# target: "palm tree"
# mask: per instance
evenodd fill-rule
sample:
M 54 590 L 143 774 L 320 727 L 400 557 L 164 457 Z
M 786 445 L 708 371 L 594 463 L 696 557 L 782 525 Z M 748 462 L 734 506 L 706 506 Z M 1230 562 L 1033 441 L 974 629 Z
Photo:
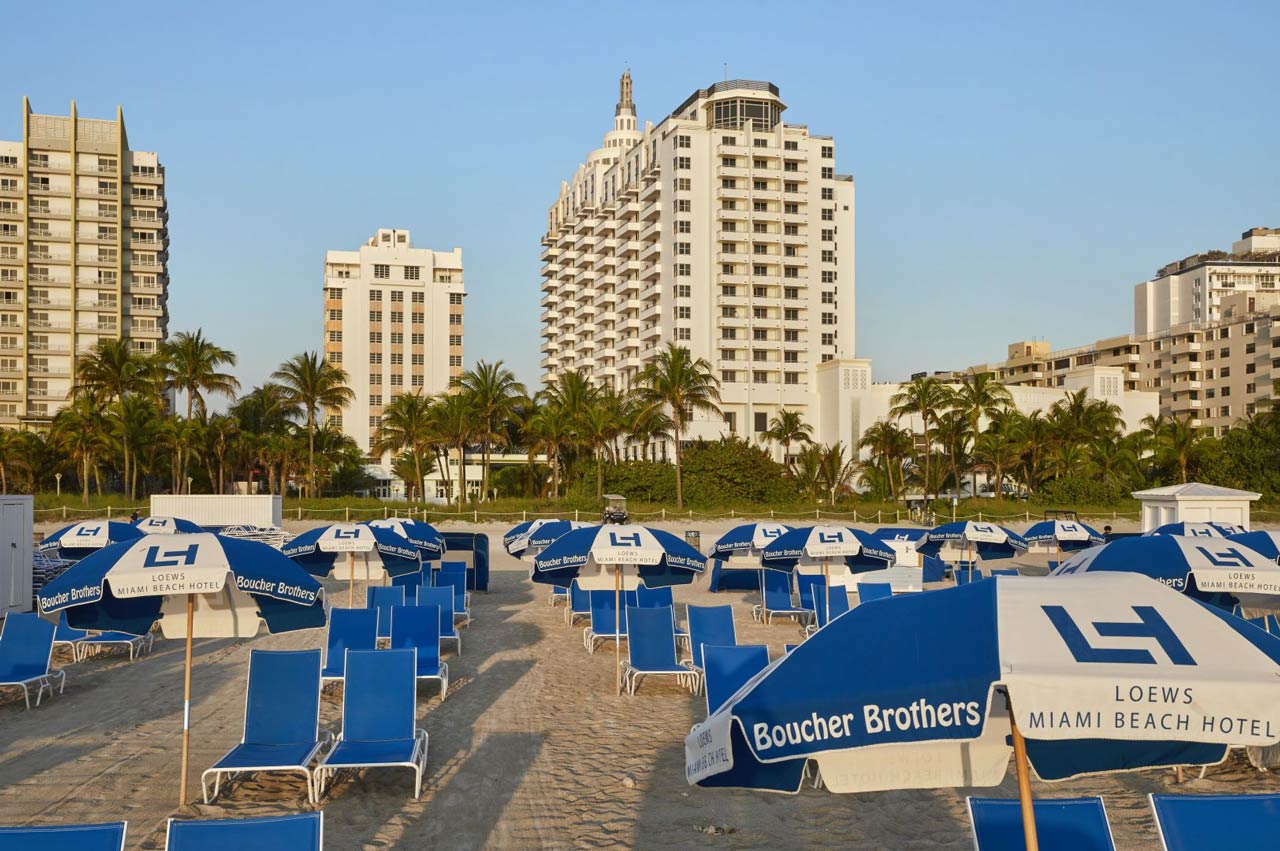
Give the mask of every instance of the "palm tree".
M 847 460 L 845 456 L 845 448 L 842 443 L 838 442 L 830 446 L 822 448 L 819 465 L 821 480 L 828 491 L 830 496 L 830 503 L 834 506 L 839 493 L 848 490 L 851 482 L 857 471 L 857 459 Z
M 1003 501 L 1003 486 L 1006 473 L 1017 464 L 1020 456 L 1019 446 L 1015 437 L 1006 432 L 989 430 L 976 437 L 974 449 L 975 458 L 991 471 L 996 501 Z
M 716 403 L 720 400 L 719 381 L 714 377 L 710 363 L 702 358 L 694 358 L 688 349 L 668 343 L 665 349 L 659 351 L 655 359 L 647 364 L 638 377 L 637 388 L 639 397 L 648 408 L 669 410 L 673 427 L 674 457 L 676 477 L 677 510 L 683 509 L 683 498 L 681 468 L 681 436 L 695 410 L 716 414 L 721 413 Z
M 380 423 L 374 435 L 373 451 L 379 454 L 388 453 L 397 454 L 405 451 L 411 458 L 414 476 L 410 497 L 415 490 L 421 492 L 423 485 L 422 456 L 432 440 L 431 400 L 419 392 L 412 394 L 403 394 L 393 399 L 384 409 Z
M 1135 480 L 1139 467 L 1138 454 L 1132 436 L 1120 436 L 1113 434 L 1106 434 L 1100 436 L 1086 446 L 1088 468 L 1092 476 L 1106 486 L 1118 489 L 1131 485 Z
M 821 447 L 810 444 L 799 452 L 793 466 L 793 476 L 798 490 L 812 500 L 816 500 L 823 483 L 822 466 L 824 452 Z
M 1188 481 L 1188 466 L 1196 458 L 1203 435 L 1199 428 L 1193 427 L 1191 415 L 1186 416 L 1170 418 L 1164 425 L 1157 439 L 1158 453 L 1171 461 L 1177 466 L 1182 484 Z
M 0 428 L 0 494 L 8 494 L 8 474 L 13 461 L 20 454 L 22 439 L 22 433 L 10 428 Z
M 657 442 L 669 439 L 673 426 L 671 419 L 663 410 L 646 406 L 635 398 L 634 394 L 628 394 L 627 399 L 627 418 L 630 423 L 627 442 L 637 444 L 641 447 L 641 460 L 656 460 L 656 455 L 650 448 L 656 449 Z
M 930 426 L 936 419 L 940 411 L 951 406 L 952 394 L 951 390 L 937 378 L 930 376 L 915 377 L 908 383 L 902 386 L 890 399 L 890 416 L 898 419 L 910 415 L 919 416 L 922 422 L 924 449 L 924 471 L 925 495 L 927 499 L 932 478 L 930 471 L 930 456 L 932 452 L 932 443 Z
M 541 452 L 550 459 L 552 472 L 552 499 L 558 499 L 561 476 L 561 462 L 563 449 L 573 440 L 575 433 L 574 419 L 560 404 L 548 403 L 528 422 L 527 431 L 529 445 L 537 451 Z
M 308 495 L 316 496 L 315 439 L 316 421 L 320 409 L 336 410 L 354 401 L 354 393 L 347 385 L 347 375 L 344 370 L 331 363 L 319 353 L 314 351 L 297 354 L 281 365 L 271 376 L 284 388 L 288 403 L 300 407 L 304 410 L 308 440 Z
M 953 392 L 951 406 L 965 418 L 969 426 L 969 433 L 975 435 L 979 433 L 980 420 L 985 417 L 989 420 L 1013 406 L 1012 396 L 1006 387 L 997 381 L 992 373 L 971 371 Z
M 225 478 L 227 456 L 231 451 L 238 431 L 235 419 L 231 416 L 215 415 L 209 419 L 206 435 L 208 441 L 205 456 L 210 466 L 209 472 L 211 487 L 218 494 L 224 494 L 226 489 Z M 216 473 L 212 465 L 216 460 Z
M 946 451 L 953 481 L 954 492 L 959 496 L 962 484 L 960 472 L 962 459 L 965 454 L 971 435 L 969 420 L 962 411 L 953 409 L 945 412 L 938 417 L 936 431 L 937 440 Z M 974 483 L 976 491 L 976 478 Z
M 52 423 L 52 436 L 56 443 L 77 464 L 82 493 L 82 504 L 87 506 L 89 501 L 89 484 L 90 470 L 97 454 L 106 450 L 107 446 L 101 412 L 84 399 L 80 399 L 58 412 Z M 0 459 L 0 478 L 3 478 L 3 461 Z M 1 446 L 0 454 L 5 454 Z
M 186 418 L 191 421 L 194 411 L 203 420 L 206 415 L 205 393 L 216 393 L 231 397 L 241 388 L 238 380 L 231 374 L 219 371 L 222 366 L 236 366 L 236 356 L 230 350 L 217 346 L 203 336 L 202 328 L 194 332 L 179 332 L 162 345 L 160 354 L 171 385 L 186 394 L 187 407 Z
M 76 366 L 77 383 L 72 390 L 73 396 L 90 395 L 100 406 L 118 400 L 130 393 L 150 392 L 154 378 L 153 364 L 133 350 L 128 341 L 117 339 L 101 339 L 91 351 L 81 356 Z
M 474 368 L 462 374 L 457 381 L 463 392 L 471 396 L 471 402 L 482 425 L 479 435 L 482 439 L 482 478 L 481 499 L 487 499 L 489 493 L 491 448 L 494 440 L 501 440 L 500 422 L 509 416 L 517 402 L 526 395 L 525 387 L 517 381 L 513 373 L 504 367 L 502 360 L 491 364 L 480 360 Z
M 466 446 L 482 428 L 478 421 L 476 412 L 468 395 L 455 393 L 442 395 L 431 408 L 433 429 L 443 443 L 456 451 L 458 459 L 458 482 L 457 503 L 460 511 L 466 498 L 466 475 L 465 454 Z
M 784 409 L 780 409 L 778 413 L 768 422 L 768 429 L 762 434 L 765 438 L 781 444 L 783 451 L 783 465 L 790 467 L 790 447 L 793 443 L 806 444 L 812 442 L 812 429 L 803 419 L 801 412 Z
M 879 420 L 867 429 L 859 441 L 857 448 L 869 453 L 873 461 L 877 460 L 883 467 L 890 498 L 896 501 L 905 484 L 903 466 L 913 444 L 911 431 L 886 420 Z
M 596 459 L 597 499 L 603 496 L 603 466 L 606 449 L 618 434 L 622 432 L 624 425 L 621 400 L 610 388 L 599 392 L 576 418 L 578 433 L 594 454 Z

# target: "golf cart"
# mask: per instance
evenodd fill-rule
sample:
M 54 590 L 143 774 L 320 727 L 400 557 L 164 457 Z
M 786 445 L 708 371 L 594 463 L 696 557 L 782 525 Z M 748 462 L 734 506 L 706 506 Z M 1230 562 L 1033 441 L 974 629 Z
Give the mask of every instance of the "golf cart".
M 605 506 L 602 512 L 601 524 L 624 524 L 628 522 L 628 515 L 625 497 L 615 494 L 604 494 Z

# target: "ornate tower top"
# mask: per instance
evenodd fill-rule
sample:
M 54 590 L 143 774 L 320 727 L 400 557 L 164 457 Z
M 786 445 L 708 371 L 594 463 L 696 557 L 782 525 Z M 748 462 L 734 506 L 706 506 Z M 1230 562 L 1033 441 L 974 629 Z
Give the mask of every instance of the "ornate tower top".
M 626 114 L 634 116 L 635 112 L 632 93 L 632 81 L 629 70 L 625 70 L 620 79 L 619 90 L 619 100 L 615 112 L 615 116 Z

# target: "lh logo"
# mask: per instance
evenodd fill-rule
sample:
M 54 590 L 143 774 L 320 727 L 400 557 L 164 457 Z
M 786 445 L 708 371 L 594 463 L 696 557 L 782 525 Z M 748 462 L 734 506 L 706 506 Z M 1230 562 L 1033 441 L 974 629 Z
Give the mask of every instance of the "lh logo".
M 143 566 L 147 568 L 163 568 L 168 567 L 191 566 L 196 564 L 199 545 L 193 544 L 183 550 L 160 552 L 161 546 L 148 547 Z
M 81 526 L 76 532 L 76 536 L 89 537 L 97 537 L 102 531 L 100 526 Z
M 1061 532 L 1068 533 L 1075 533 L 1080 531 L 1078 526 L 1073 523 L 1062 523 L 1060 527 Z
M 612 532 L 609 535 L 611 545 L 617 547 L 633 547 L 638 548 L 641 546 L 640 533 L 635 533 L 623 535 Z
M 841 543 L 844 539 L 843 533 L 838 531 L 834 532 L 822 532 L 820 531 L 818 535 L 819 539 L 819 543 L 827 544 L 834 543 Z
M 344 530 L 340 529 L 335 529 L 333 535 L 335 539 L 352 540 L 361 538 L 361 533 L 359 529 Z
M 1155 641 L 1174 665 L 1193 666 L 1197 664 L 1175 633 L 1155 608 L 1150 606 L 1132 606 L 1139 619 L 1135 622 L 1092 622 L 1092 627 L 1102 638 L 1147 638 Z M 1043 605 L 1042 609 L 1059 634 L 1077 662 L 1115 664 L 1158 664 L 1150 650 L 1136 648 L 1094 647 L 1063 606 Z
M 781 536 L 781 530 L 775 529 L 762 529 L 762 537 L 771 539 L 775 539 Z
M 994 534 L 995 529 L 992 525 L 974 523 L 972 526 L 973 530 L 980 533 L 987 533 Z
M 1232 546 L 1217 552 L 1211 552 L 1207 547 L 1197 546 L 1196 548 L 1212 566 L 1225 567 L 1252 568 L 1253 566 L 1244 554 Z

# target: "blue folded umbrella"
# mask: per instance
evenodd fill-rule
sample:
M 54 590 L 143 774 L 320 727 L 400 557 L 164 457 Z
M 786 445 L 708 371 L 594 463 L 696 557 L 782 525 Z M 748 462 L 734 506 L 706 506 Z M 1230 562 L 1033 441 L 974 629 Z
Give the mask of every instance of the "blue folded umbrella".
M 518 558 L 530 553 L 537 553 L 549 546 L 565 534 L 576 529 L 587 528 L 594 525 L 585 522 L 551 519 L 540 519 L 517 525 L 504 536 L 504 546 L 508 553 Z
M 1028 544 L 1057 546 L 1061 551 L 1072 551 L 1104 544 L 1106 540 L 1101 533 L 1089 526 L 1078 521 L 1046 520 L 1034 524 L 1022 533 L 1021 537 Z
M 405 518 L 387 518 L 368 521 L 364 524 L 371 527 L 388 530 L 407 540 L 421 551 L 423 559 L 440 558 L 447 549 L 443 535 L 429 523 Z
M 712 546 L 711 558 L 723 560 L 737 554 L 759 553 L 783 535 L 791 531 L 792 527 L 777 523 L 749 523 L 734 527 L 719 538 Z

